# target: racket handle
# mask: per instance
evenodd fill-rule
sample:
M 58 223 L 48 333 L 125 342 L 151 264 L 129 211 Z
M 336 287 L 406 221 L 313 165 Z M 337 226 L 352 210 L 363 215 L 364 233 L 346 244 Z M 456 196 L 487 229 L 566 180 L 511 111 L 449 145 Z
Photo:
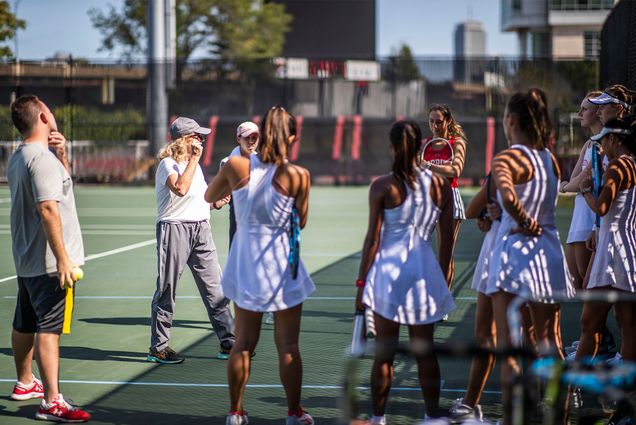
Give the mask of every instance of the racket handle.
M 365 331 L 365 320 L 364 311 L 360 310 L 356 310 L 354 318 L 354 322 L 351 345 L 351 353 L 355 355 L 357 354 L 360 355 L 364 353 L 365 348 L 366 344 Z
M 71 285 L 66 287 L 65 303 L 63 324 L 62 333 L 65 334 L 71 334 L 71 322 L 74 305 L 74 289 Z
M 367 339 L 372 339 L 376 337 L 376 331 L 373 311 L 371 309 L 367 308 L 364 312 L 365 321 L 366 329 L 366 335 Z

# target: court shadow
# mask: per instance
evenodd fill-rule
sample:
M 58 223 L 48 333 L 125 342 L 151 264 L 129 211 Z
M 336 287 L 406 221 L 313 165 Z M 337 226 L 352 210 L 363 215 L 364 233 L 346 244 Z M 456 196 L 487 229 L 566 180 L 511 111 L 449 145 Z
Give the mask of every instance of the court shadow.
M 85 347 L 65 346 L 60 346 L 60 357 L 67 359 L 102 361 L 138 362 L 143 363 L 146 361 L 147 352 L 135 352 L 111 350 L 103 350 Z
M 150 326 L 150 317 L 115 317 L 111 318 L 97 317 L 95 318 L 87 318 L 79 319 L 79 321 L 92 324 L 102 324 L 120 326 Z M 173 320 L 172 328 L 176 327 L 194 329 L 211 329 L 211 324 L 207 321 L 181 320 Z

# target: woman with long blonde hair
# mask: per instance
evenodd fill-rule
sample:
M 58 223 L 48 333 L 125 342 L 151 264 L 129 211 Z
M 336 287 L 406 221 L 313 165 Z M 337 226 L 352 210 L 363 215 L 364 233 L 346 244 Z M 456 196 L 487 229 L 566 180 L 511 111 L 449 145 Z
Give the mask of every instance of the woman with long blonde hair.
M 151 316 L 151 343 L 147 360 L 154 363 L 175 364 L 183 362 L 184 358 L 168 346 L 176 297 L 176 286 L 185 267 L 189 267 L 202 298 L 211 324 L 220 341 L 219 358 L 226 351 L 230 350 L 234 343 L 234 323 L 229 309 L 228 300 L 221 291 L 220 270 L 216 248 L 211 235 L 210 222 L 210 204 L 204 201 L 203 195 L 207 186 L 199 162 L 202 152 L 201 139 L 212 130 L 200 126 L 191 118 L 179 117 L 170 126 L 171 141 L 159 153 L 159 162 L 155 178 L 155 187 L 157 202 L 157 221 L 156 230 L 158 265 L 157 287 L 152 301 Z

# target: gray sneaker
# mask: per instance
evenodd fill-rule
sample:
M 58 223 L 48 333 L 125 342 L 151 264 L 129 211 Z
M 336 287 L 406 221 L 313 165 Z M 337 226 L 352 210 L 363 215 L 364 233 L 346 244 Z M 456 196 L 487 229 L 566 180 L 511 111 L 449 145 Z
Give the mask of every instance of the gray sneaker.
M 457 398 L 453 403 L 453 404 L 449 410 L 449 414 L 450 418 L 454 423 L 463 422 L 464 420 L 471 419 L 483 422 L 483 414 L 480 404 L 475 405 L 475 407 L 471 407 L 463 403 L 463 398 Z

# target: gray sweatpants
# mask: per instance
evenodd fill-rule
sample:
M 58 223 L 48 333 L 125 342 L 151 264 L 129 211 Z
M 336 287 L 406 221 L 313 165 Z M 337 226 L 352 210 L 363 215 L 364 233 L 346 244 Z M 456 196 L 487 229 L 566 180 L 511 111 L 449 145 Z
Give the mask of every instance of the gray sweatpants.
M 220 283 L 221 278 L 217 252 L 211 235 L 210 226 L 206 220 L 199 222 L 159 222 L 156 226 L 158 266 L 157 288 L 152 301 L 151 316 L 151 348 L 160 351 L 167 347 L 171 328 L 175 302 L 177 284 L 186 265 L 190 268 L 206 309 L 212 327 L 223 345 L 234 343 L 234 322 L 229 309 L 229 300 L 223 296 Z

